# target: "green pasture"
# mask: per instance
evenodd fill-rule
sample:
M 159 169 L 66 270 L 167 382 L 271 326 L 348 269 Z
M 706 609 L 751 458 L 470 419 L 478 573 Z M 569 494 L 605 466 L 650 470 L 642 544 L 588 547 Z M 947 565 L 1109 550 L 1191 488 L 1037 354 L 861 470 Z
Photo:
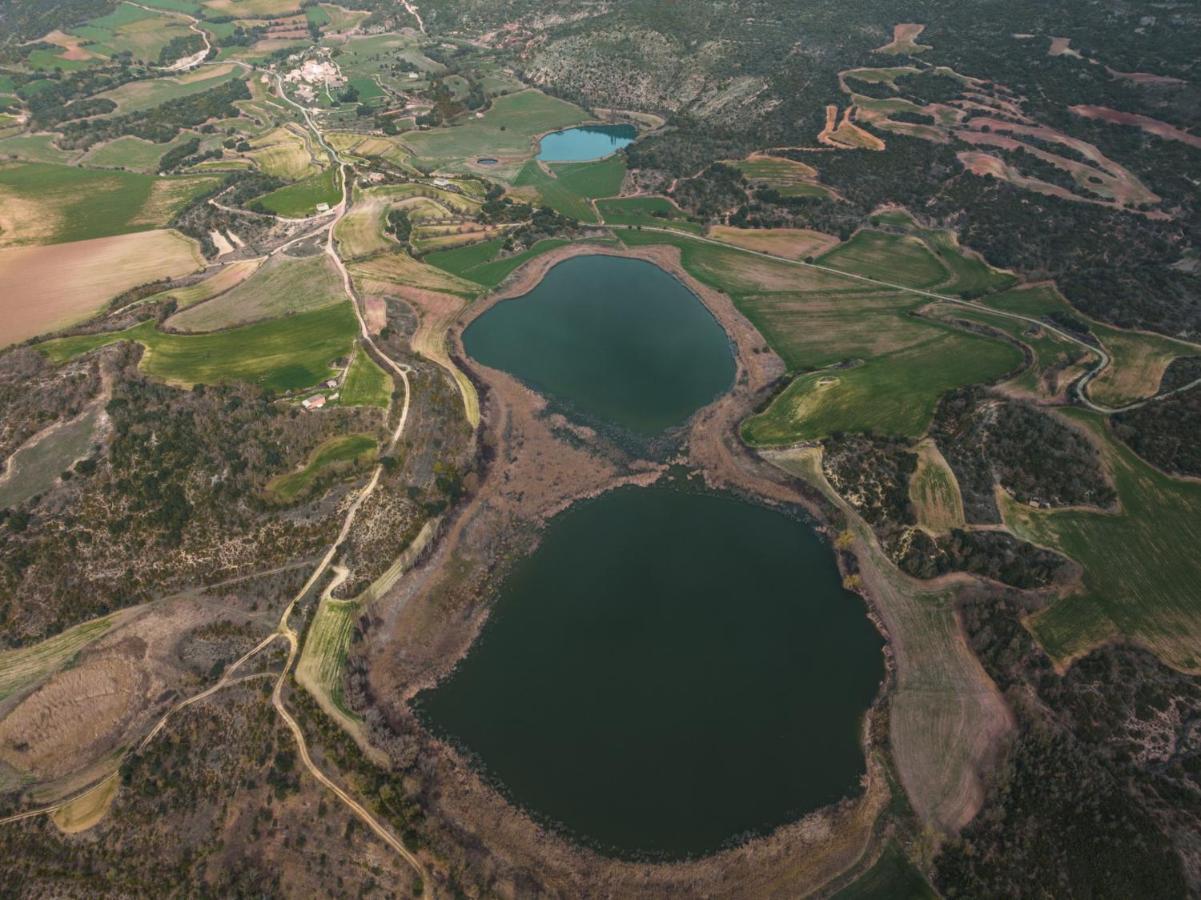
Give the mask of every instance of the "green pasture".
M 341 200 L 336 167 L 331 166 L 320 173 L 269 193 L 257 198 L 256 204 L 273 213 L 287 218 L 301 218 L 315 214 L 318 203 L 328 203 L 331 207 Z
M 267 486 L 268 493 L 277 500 L 290 502 L 309 492 L 322 476 L 344 473 L 376 458 L 377 442 L 372 436 L 365 434 L 351 434 L 331 438 L 315 449 L 302 469 L 275 478 Z
M 374 360 L 369 353 L 360 347 L 356 350 L 342 386 L 339 401 L 344 406 L 375 406 L 386 409 L 390 406 L 393 387 L 392 379 Z
M 309 387 L 337 374 L 329 363 L 349 355 L 359 328 L 355 314 L 348 302 L 313 311 L 214 333 L 191 335 L 172 334 L 158 331 L 151 320 L 124 331 L 66 337 L 35 345 L 57 364 L 80 354 L 122 340 L 135 340 L 147 348 L 139 367 L 150 376 L 182 385 L 239 381 L 257 384 L 275 392 Z

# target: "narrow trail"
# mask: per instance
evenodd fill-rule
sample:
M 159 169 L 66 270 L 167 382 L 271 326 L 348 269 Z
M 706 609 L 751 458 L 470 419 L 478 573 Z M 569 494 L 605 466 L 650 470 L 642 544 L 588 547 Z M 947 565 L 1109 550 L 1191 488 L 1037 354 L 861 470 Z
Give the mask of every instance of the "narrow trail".
M 976 310 L 1000 317 L 1031 323 L 1069 342 L 1077 345 L 1097 355 L 1098 363 L 1077 381 L 1074 387 L 1076 395 L 1085 406 L 1101 414 L 1109 415 L 1133 410 L 1201 385 L 1201 378 L 1173 390 L 1119 407 L 1109 407 L 1095 402 L 1085 393 L 1088 384 L 1114 363 L 1112 357 L 1104 347 L 1092 344 L 1036 317 L 996 309 L 960 297 L 894 283 L 814 263 L 790 259 L 761 251 L 744 248 L 703 236 L 686 234 L 671 229 L 652 226 L 608 225 L 611 229 L 638 230 L 668 234 L 783 263 L 825 273 Z
M 409 0 L 401 0 L 402 4 L 405 8 L 414 18 L 417 22 L 420 30 L 423 34 L 427 33 L 426 27 L 417 7 Z
M 162 71 L 171 72 L 182 72 L 201 65 L 206 59 L 213 48 L 206 31 L 201 27 L 198 19 L 181 11 L 147 6 L 130 0 L 124 0 L 128 4 L 156 14 L 179 17 L 188 21 L 190 30 L 200 35 L 204 43 L 204 50 L 178 60 L 168 66 L 160 67 Z
M 351 531 L 359 510 L 379 485 L 385 467 L 379 463 L 348 509 L 338 534 L 301 588 L 291 599 L 283 611 L 276 629 L 229 666 L 213 685 L 174 704 L 135 747 L 132 752 L 140 752 L 165 728 L 174 714 L 217 693 L 224 688 L 250 679 L 276 676 L 272 671 L 235 678 L 235 673 L 247 662 L 278 639 L 286 640 L 289 647 L 286 662 L 276 678 L 271 703 L 295 739 L 300 758 L 309 774 L 332 793 L 360 820 L 414 870 L 423 884 L 423 898 L 433 898 L 430 880 L 423 864 L 384 824 L 325 773 L 312 758 L 302 729 L 285 705 L 283 691 L 300 653 L 300 635 L 290 622 L 295 607 L 332 568 L 336 577 L 327 590 L 333 591 L 350 573 L 333 563 Z M 355 312 L 362 342 L 399 377 L 404 387 L 404 395 L 398 420 L 387 445 L 392 450 L 403 434 L 408 421 L 411 405 L 410 367 L 397 362 L 381 350 L 373 340 L 355 294 L 350 274 L 337 252 L 334 230 L 350 207 L 352 186 L 347 164 L 327 142 L 307 111 L 287 98 L 277 74 L 277 86 L 283 99 L 300 109 L 317 139 L 339 168 L 342 196 L 330 222 L 289 242 L 272 253 L 328 229 L 325 250 L 341 274 L 344 290 Z M 0 818 L 0 825 L 54 813 L 68 804 L 99 790 L 119 773 L 113 772 L 98 782 L 53 804 Z

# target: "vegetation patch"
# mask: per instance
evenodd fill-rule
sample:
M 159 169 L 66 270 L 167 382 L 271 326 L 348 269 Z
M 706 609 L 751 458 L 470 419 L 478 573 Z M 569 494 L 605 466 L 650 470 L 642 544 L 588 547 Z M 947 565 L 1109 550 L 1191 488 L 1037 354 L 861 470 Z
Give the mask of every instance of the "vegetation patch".
M 330 363 L 348 357 L 359 327 L 353 309 L 346 303 L 216 333 L 193 335 L 181 335 L 158 331 L 150 321 L 124 331 L 60 338 L 37 345 L 55 363 L 121 340 L 137 341 L 147 348 L 141 362 L 141 370 L 152 376 L 177 385 L 214 384 L 235 381 L 257 384 L 275 392 L 306 388 L 337 374 Z
M 210 332 L 283 316 L 290 316 L 345 302 L 345 295 L 339 272 L 325 253 L 296 260 L 281 254 L 272 258 L 249 278 L 214 298 L 191 306 L 168 319 L 166 326 L 172 330 L 186 332 Z
M 344 406 L 374 406 L 386 409 L 390 406 L 393 384 L 391 377 L 378 365 L 367 351 L 360 346 L 355 353 L 342 385 L 339 401 Z
M 286 218 L 302 218 L 316 214 L 318 204 L 324 203 L 332 207 L 339 202 L 341 198 L 336 167 L 332 167 L 294 184 L 275 190 L 258 198 L 250 205 Z
M 131 172 L 100 171 L 50 164 L 31 163 L 0 165 L 0 246 L 74 242 L 150 229 L 168 224 L 174 214 L 194 197 L 217 184 L 219 179 L 209 176 L 159 178 Z
M 947 330 L 922 342 L 895 352 L 872 358 L 853 368 L 810 373 L 796 378 L 763 412 L 746 420 L 741 431 L 748 442 L 759 446 L 782 445 L 821 438 L 840 432 L 863 432 L 919 438 L 927 429 L 939 398 L 946 391 L 959 386 L 991 381 L 1022 363 L 1022 353 L 1008 343 Z
M 922 241 L 911 236 L 899 236 L 871 230 L 863 230 L 856 233 L 852 238 L 818 260 L 823 265 L 882 281 L 914 288 L 931 288 L 947 280 L 950 273 L 931 253 Z
M 1092 430 L 1100 440 L 1115 482 L 1120 508 L 1117 513 L 1082 510 L 1040 510 L 1010 501 L 1002 509 L 1006 525 L 1018 535 L 1039 544 L 1057 548 L 1083 565 L 1083 589 L 1029 618 L 1030 630 L 1053 658 L 1063 663 L 1120 634 L 1148 647 L 1169 665 L 1187 671 L 1201 673 L 1201 601 L 1195 586 L 1201 582 L 1201 557 L 1194 551 L 1201 541 L 1201 484 L 1176 480 L 1157 472 L 1109 436 L 1099 415 L 1076 409 L 1067 414 Z
M 372 462 L 376 458 L 377 442 L 374 437 L 366 434 L 352 434 L 332 438 L 315 449 L 304 466 L 298 471 L 279 476 L 268 483 L 267 488 L 269 495 L 282 502 L 289 503 L 310 492 L 320 485 L 343 479 L 366 463 Z

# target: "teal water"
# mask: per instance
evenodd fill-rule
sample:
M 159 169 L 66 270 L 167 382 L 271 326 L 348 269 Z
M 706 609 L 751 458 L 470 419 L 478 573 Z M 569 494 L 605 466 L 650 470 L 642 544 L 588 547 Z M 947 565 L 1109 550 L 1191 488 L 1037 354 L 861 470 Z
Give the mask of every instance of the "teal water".
M 649 262 L 608 256 L 582 256 L 560 262 L 529 294 L 497 304 L 471 323 L 463 334 L 464 348 L 471 357 L 487 365 L 511 373 L 544 394 L 568 403 L 583 413 L 647 436 L 681 423 L 732 385 L 735 369 L 733 353 L 724 331 L 696 296 L 675 278 Z
M 492 615 L 469 654 L 443 683 L 417 696 L 414 706 L 428 728 L 462 747 L 512 800 L 552 826 L 611 855 L 677 858 L 705 854 L 749 835 L 766 831 L 855 792 L 865 765 L 860 743 L 861 723 L 883 677 L 882 643 L 857 596 L 843 590 L 831 550 L 807 524 L 778 512 L 729 497 L 661 487 L 617 489 L 571 508 L 551 522 L 537 551 L 516 565 L 500 590 Z
M 592 125 L 572 128 L 546 135 L 540 142 L 538 159 L 549 162 L 571 162 L 595 160 L 606 157 L 632 143 L 637 138 L 637 129 L 630 125 Z

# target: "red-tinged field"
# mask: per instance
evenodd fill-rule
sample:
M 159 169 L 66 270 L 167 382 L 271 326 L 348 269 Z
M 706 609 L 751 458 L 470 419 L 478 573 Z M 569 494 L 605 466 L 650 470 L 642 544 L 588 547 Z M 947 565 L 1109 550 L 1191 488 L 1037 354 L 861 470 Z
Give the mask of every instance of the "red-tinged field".
M 1107 107 L 1088 105 L 1076 105 L 1068 108 L 1071 112 L 1086 118 L 1099 119 L 1111 124 L 1136 126 L 1146 132 L 1168 140 L 1178 141 L 1201 149 L 1201 136 L 1193 135 L 1167 123 L 1148 116 L 1115 110 Z
M 0 347 L 62 328 L 87 318 L 115 296 L 135 286 L 161 278 L 176 277 L 199 269 L 204 262 L 195 243 L 171 230 L 156 230 L 54 245 L 0 249 Z

